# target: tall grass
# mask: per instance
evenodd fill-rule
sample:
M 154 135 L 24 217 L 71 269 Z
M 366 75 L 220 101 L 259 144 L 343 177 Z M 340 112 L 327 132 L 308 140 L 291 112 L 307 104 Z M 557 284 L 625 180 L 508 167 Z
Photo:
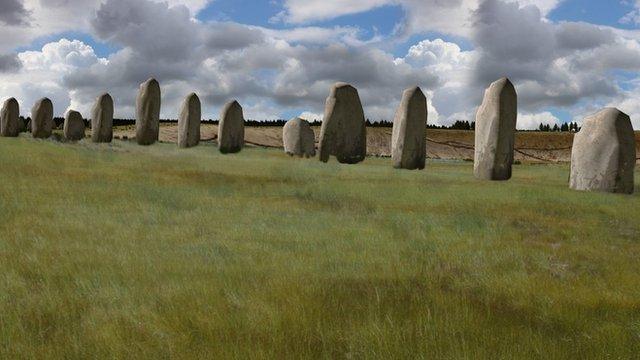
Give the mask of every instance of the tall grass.
M 567 189 L 568 165 L 518 165 L 512 181 L 496 183 L 473 180 L 471 163 L 431 162 L 423 172 L 392 170 L 388 159 L 371 159 L 354 166 L 291 158 L 276 150 L 248 149 L 236 155 L 222 155 L 209 145 L 183 151 L 168 143 L 145 147 L 117 141 L 111 145 L 65 144 L 21 138 L 0 140 L 0 358 L 262 358 L 585 359 L 631 359 L 640 355 L 640 197 L 574 192 Z

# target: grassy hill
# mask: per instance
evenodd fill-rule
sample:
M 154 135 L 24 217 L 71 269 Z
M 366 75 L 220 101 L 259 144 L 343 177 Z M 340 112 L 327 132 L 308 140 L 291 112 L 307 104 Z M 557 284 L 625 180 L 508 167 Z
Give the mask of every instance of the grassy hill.
M 513 181 L 498 183 L 474 181 L 471 162 L 430 161 L 425 172 L 392 170 L 389 159 L 369 158 L 361 165 L 349 166 L 287 157 L 280 150 L 250 148 L 237 155 L 221 155 L 209 144 L 183 151 L 168 143 L 143 148 L 120 140 L 111 145 L 65 144 L 21 138 L 0 141 L 0 358 L 276 358 L 575 359 L 630 359 L 640 353 L 640 197 L 576 192 L 567 189 L 568 165 L 516 165 Z

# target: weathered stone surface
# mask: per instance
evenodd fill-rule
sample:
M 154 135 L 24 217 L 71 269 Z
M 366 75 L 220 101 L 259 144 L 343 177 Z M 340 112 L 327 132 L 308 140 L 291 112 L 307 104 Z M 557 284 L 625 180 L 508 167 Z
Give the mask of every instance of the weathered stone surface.
M 245 135 L 243 109 L 237 101 L 232 101 L 227 103 L 222 110 L 220 120 L 218 132 L 218 146 L 221 153 L 237 153 L 244 147 L 244 133 Z
M 631 121 L 628 115 L 615 108 L 607 108 L 586 118 L 583 123 L 581 130 L 575 135 L 572 151 L 570 185 L 570 189 L 585 191 L 594 191 L 630 194 L 634 192 L 634 173 L 636 158 L 636 151 L 634 131 Z
M 149 145 L 153 144 L 158 140 L 159 134 L 159 121 L 161 102 L 161 93 L 159 84 L 157 80 L 152 78 L 141 84 L 136 103 L 137 114 L 136 125 L 136 140 L 139 145 Z
M 404 91 L 400 105 L 395 115 L 393 126 L 391 150 L 393 163 L 395 168 L 412 170 L 425 168 L 426 148 L 427 99 L 419 87 L 414 87 Z
M 201 116 L 201 103 L 199 98 L 195 93 L 191 93 L 184 100 L 178 121 L 178 147 L 185 148 L 196 146 L 199 144 L 200 138 Z
M 17 137 L 21 131 L 21 121 L 19 111 L 19 104 L 15 98 L 10 98 L 4 102 L 0 115 L 0 136 L 7 137 Z
M 314 157 L 316 152 L 315 147 L 315 135 L 313 130 L 307 121 L 299 118 L 293 118 L 287 122 L 283 128 L 283 137 L 284 149 L 287 154 L 292 155 L 308 157 Z
M 85 124 L 82 115 L 78 112 L 73 110 L 69 110 L 66 115 L 65 118 L 63 130 L 64 136 L 67 140 L 73 141 L 77 141 L 83 139 L 85 135 Z
M 54 125 L 53 116 L 53 105 L 50 99 L 44 98 L 36 102 L 32 109 L 31 122 L 31 126 L 32 136 L 35 138 L 48 138 L 51 136 Z
M 483 102 L 476 115 L 475 134 L 475 148 L 474 171 L 476 178 L 486 180 L 507 180 L 511 178 L 517 117 L 517 95 L 513 84 L 505 77 L 493 83 L 485 92 Z
M 113 138 L 113 125 L 114 105 L 112 97 L 107 93 L 98 96 L 92 110 L 92 117 L 91 121 L 92 133 L 91 138 L 93 143 L 110 143 Z
M 337 83 L 332 87 L 331 92 L 326 101 L 324 114 L 324 118 L 321 129 L 320 140 L 320 160 L 327 163 L 331 155 L 334 155 L 340 163 L 353 164 L 358 163 L 364 160 L 366 155 L 366 127 L 364 114 L 361 102 L 357 90 L 351 85 L 344 83 Z

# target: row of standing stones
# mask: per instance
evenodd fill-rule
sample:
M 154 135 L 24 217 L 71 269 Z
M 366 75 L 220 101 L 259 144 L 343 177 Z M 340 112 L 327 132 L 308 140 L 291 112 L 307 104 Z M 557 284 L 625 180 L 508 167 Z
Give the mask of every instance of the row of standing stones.
M 607 108 L 583 120 L 583 128 L 575 137 L 572 149 L 570 187 L 576 190 L 633 194 L 636 156 L 635 134 L 629 116 L 614 108 Z M 474 165 L 474 177 L 485 180 L 509 180 L 512 174 L 517 116 L 517 95 L 514 85 L 505 77 L 489 85 L 476 116 Z M 364 113 L 357 89 L 347 83 L 336 83 L 326 101 L 319 143 L 319 159 L 325 163 L 334 155 L 340 163 L 353 164 L 363 161 L 366 155 L 366 125 Z M 399 169 L 425 169 L 426 154 L 427 99 L 418 86 L 404 91 L 402 99 L 394 117 L 391 147 L 393 166 Z M 136 142 L 141 145 L 150 145 L 158 141 L 161 100 L 160 85 L 154 78 L 140 85 L 136 103 Z M 244 119 L 242 107 L 236 100 L 226 104 L 222 110 L 218 131 L 218 146 L 221 153 L 237 153 L 244 147 Z M 293 156 L 312 157 L 316 155 L 315 134 L 308 122 L 299 118 L 294 118 L 286 123 L 283 129 L 284 152 Z M 178 121 L 178 145 L 182 148 L 197 146 L 200 140 L 201 103 L 197 95 L 192 92 L 183 102 Z M 110 94 L 103 94 L 97 98 L 92 111 L 92 141 L 98 143 L 112 142 L 114 105 Z M 47 138 L 51 136 L 53 125 L 53 103 L 45 98 L 38 101 L 32 109 L 31 133 L 34 138 Z M 0 137 L 15 137 L 20 133 L 19 103 L 13 97 L 5 102 L 0 114 Z M 66 113 L 63 136 L 74 141 L 84 138 L 84 120 L 79 112 L 71 110 Z

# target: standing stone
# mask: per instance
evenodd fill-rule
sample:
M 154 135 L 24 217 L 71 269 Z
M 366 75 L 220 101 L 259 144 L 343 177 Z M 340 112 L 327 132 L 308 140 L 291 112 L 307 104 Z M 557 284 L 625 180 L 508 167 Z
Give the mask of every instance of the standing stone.
M 572 149 L 570 188 L 575 190 L 588 191 L 594 191 L 630 194 L 634 192 L 634 172 L 636 160 L 636 148 L 634 130 L 629 116 L 615 108 L 607 108 L 586 118 L 581 129 L 575 136 Z
M 79 112 L 73 110 L 69 110 L 66 115 L 63 129 L 64 135 L 67 140 L 73 141 L 77 141 L 83 139 L 85 135 L 85 125 L 84 120 L 82 116 Z
M 201 115 L 201 103 L 198 97 L 195 93 L 190 93 L 183 102 L 180 115 L 178 121 L 178 146 L 181 148 L 187 148 L 199 145 L 200 137 Z
M 53 105 L 50 99 L 44 98 L 36 102 L 32 109 L 31 131 L 34 138 L 50 138 L 54 124 L 53 117 Z
M 427 99 L 419 87 L 414 87 L 404 91 L 402 100 L 394 118 L 391 150 L 393 163 L 395 168 L 412 170 L 425 168 L 426 148 Z
M 312 157 L 315 156 L 315 135 L 313 130 L 307 121 L 299 118 L 293 118 L 286 123 L 283 128 L 283 135 L 284 149 L 287 154 L 292 155 L 308 157 Z
M 364 114 L 361 102 L 357 90 L 351 85 L 344 83 L 337 83 L 332 87 L 331 92 L 326 101 L 324 114 L 324 118 L 321 129 L 320 140 L 320 160 L 323 162 L 328 162 L 330 156 L 334 155 L 340 163 L 353 164 L 358 163 L 364 160 L 366 155 L 366 127 Z
M 232 101 L 225 105 L 221 113 L 221 118 L 218 131 L 218 146 L 221 153 L 237 153 L 244 147 L 244 120 L 242 107 L 240 105 L 237 101 Z
M 91 138 L 93 143 L 110 143 L 113 138 L 113 125 L 114 105 L 112 97 L 107 93 L 101 95 L 97 98 L 92 110 L 92 118 L 91 120 L 92 134 Z
M 0 136 L 5 137 L 17 137 L 21 130 L 21 121 L 19 113 L 19 104 L 15 98 L 10 98 L 4 102 L 2 109 L 0 113 Z
M 517 117 L 517 95 L 513 84 L 505 77 L 493 83 L 485 92 L 483 102 L 476 115 L 475 132 L 475 148 L 474 171 L 476 178 L 484 180 L 507 180 L 511 178 L 514 155 L 514 148 Z
M 136 103 L 137 114 L 136 125 L 136 140 L 139 145 L 150 145 L 156 142 L 159 137 L 159 121 L 161 102 L 161 95 L 159 82 L 152 78 L 141 84 Z

